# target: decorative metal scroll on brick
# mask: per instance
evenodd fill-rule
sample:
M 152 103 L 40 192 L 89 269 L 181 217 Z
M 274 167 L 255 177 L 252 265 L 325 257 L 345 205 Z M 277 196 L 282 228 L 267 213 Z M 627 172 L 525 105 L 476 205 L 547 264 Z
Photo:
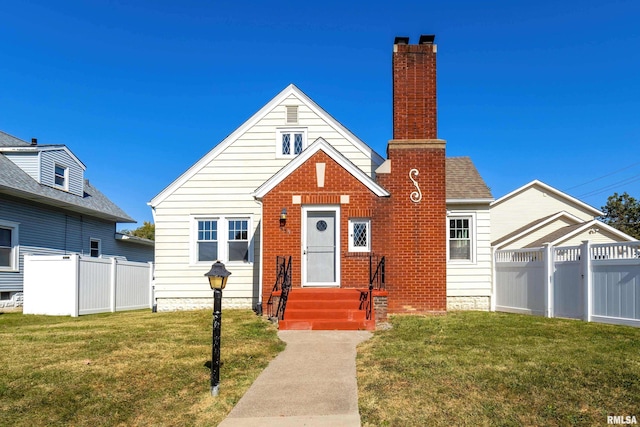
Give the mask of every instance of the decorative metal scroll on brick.
M 410 170 L 409 175 L 410 180 L 412 181 L 416 189 L 416 191 L 411 192 L 410 197 L 411 201 L 415 203 L 419 203 L 420 202 L 422 198 L 422 194 L 421 192 L 418 184 L 414 177 L 417 177 L 419 174 L 419 170 L 414 168 Z

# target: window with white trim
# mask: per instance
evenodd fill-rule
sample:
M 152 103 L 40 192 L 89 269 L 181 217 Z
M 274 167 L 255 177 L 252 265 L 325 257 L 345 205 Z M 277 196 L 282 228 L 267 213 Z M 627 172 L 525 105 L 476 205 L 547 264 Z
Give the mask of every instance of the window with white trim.
M 249 218 L 237 217 L 222 217 L 194 218 L 194 237 L 192 249 L 192 262 L 195 264 L 205 264 L 212 263 L 218 260 L 225 262 L 251 262 L 250 251 L 250 232 L 251 226 Z
M 248 234 L 248 220 L 244 219 L 230 219 L 228 222 L 228 261 L 242 261 L 247 262 L 248 260 L 249 245 Z
M 0 222 L 0 271 L 18 271 L 18 223 Z
M 55 164 L 54 169 L 54 182 L 55 186 L 60 187 L 66 189 L 68 188 L 68 168 L 64 166 L 58 165 L 60 164 Z
M 218 219 L 204 219 L 197 221 L 197 245 L 196 243 L 197 254 L 196 258 L 198 262 L 205 261 L 209 261 L 213 262 L 219 259 L 218 254 Z
M 349 220 L 349 252 L 370 252 L 371 248 L 371 222 L 369 218 L 354 218 Z
M 473 261 L 473 231 L 472 227 L 473 223 L 473 217 L 469 216 L 457 216 L 448 218 L 448 250 L 449 260 L 454 261 Z
M 101 240 L 92 238 L 90 240 L 90 257 L 96 257 L 96 258 L 101 256 Z
M 283 158 L 294 157 L 300 154 L 306 147 L 307 142 L 306 139 L 306 129 L 301 128 L 299 129 L 278 129 L 276 132 L 276 157 Z

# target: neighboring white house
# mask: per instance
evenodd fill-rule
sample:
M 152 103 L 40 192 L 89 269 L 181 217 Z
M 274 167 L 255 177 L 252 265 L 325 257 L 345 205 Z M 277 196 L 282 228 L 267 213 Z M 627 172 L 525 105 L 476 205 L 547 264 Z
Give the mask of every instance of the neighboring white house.
M 634 238 L 598 220 L 603 213 L 599 210 L 538 180 L 534 180 L 491 203 L 491 236 L 492 246 L 496 249 L 515 249 L 529 247 L 538 247 L 546 243 L 565 246 L 578 245 L 587 239 L 594 243 L 608 243 L 634 241 Z
M 155 293 L 159 310 L 169 310 L 211 307 L 211 291 L 203 275 L 217 258 L 232 272 L 233 286 L 228 286 L 224 293 L 224 305 L 249 308 L 261 301 L 262 287 L 270 287 L 273 283 L 262 283 L 263 262 L 269 267 L 273 260 L 262 260 L 262 245 L 275 244 L 261 239 L 261 224 L 272 219 L 263 218 L 261 201 L 253 194 L 259 187 L 320 137 L 351 164 L 372 179 L 385 159 L 354 135 L 294 85 L 289 85 L 255 114 L 149 202 L 152 207 L 156 226 Z M 491 292 L 491 268 L 489 203 L 493 200 L 490 192 L 470 160 L 464 157 L 446 160 L 448 232 L 447 294 L 449 308 L 475 308 L 488 309 Z

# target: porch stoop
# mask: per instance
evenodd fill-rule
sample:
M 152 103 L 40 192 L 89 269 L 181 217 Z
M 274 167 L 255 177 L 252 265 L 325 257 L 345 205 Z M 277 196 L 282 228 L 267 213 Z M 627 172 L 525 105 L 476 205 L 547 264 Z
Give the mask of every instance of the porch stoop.
M 367 320 L 365 310 L 359 310 L 361 293 L 360 289 L 328 288 L 294 288 L 289 292 L 284 319 L 279 321 L 279 330 L 375 330 L 375 319 Z

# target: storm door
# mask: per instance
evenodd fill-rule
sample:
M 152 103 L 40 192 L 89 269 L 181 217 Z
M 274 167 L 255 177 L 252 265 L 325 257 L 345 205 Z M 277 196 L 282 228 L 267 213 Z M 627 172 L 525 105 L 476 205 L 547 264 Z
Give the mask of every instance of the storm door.
M 304 215 L 303 245 L 303 286 L 339 286 L 339 224 L 336 219 L 340 217 L 338 207 L 328 207 L 318 208 L 308 207 L 303 209 Z

